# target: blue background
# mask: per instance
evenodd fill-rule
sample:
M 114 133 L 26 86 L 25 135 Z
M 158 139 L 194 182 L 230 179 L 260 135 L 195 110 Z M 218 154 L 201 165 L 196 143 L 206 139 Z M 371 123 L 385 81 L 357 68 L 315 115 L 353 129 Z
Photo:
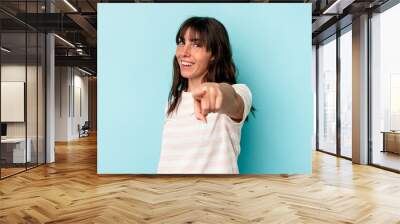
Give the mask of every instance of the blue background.
M 255 119 L 251 114 L 249 121 L 242 129 L 241 153 L 239 157 L 239 168 L 241 174 L 311 173 L 313 116 L 311 62 L 311 4 L 270 4 L 264 3 L 240 4 L 236 3 L 194 4 L 117 4 L 99 4 L 98 21 L 98 174 L 147 174 L 156 173 L 160 152 L 164 108 L 172 79 L 172 62 L 176 47 L 174 38 L 181 23 L 190 16 L 207 16 L 216 18 L 224 24 L 228 31 L 233 49 L 234 60 L 238 68 L 238 82 L 247 84 L 253 93 L 253 104 L 257 110 Z

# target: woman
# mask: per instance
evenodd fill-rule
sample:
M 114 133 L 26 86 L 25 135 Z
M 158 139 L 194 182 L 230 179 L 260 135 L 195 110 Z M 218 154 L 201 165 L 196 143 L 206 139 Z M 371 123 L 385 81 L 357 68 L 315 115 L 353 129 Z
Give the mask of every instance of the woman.
M 186 20 L 180 27 L 176 36 L 177 47 L 173 62 L 173 81 L 166 110 L 166 119 L 164 125 L 162 144 L 160 159 L 158 166 L 158 173 L 165 173 L 180 174 L 187 173 L 202 174 L 206 173 L 221 174 L 238 174 L 237 158 L 240 152 L 240 139 L 243 123 L 252 107 L 252 96 L 248 87 L 243 84 L 236 84 L 236 70 L 233 60 L 228 34 L 224 26 L 214 18 L 202 17 L 193 17 Z

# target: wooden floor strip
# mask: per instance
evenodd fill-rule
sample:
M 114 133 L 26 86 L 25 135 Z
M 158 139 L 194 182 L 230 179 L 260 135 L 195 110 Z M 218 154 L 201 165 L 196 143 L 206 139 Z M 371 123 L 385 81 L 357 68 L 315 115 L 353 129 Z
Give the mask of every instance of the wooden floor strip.
M 400 223 L 400 175 L 373 167 L 353 164 L 349 161 L 319 152 L 313 152 L 313 175 L 253 175 L 231 176 L 221 175 L 217 176 L 185 175 L 181 176 L 121 175 L 100 176 L 96 174 L 96 136 L 91 136 L 77 141 L 56 144 L 56 162 L 36 168 L 0 181 L 0 223 L 213 223 L 374 223 Z

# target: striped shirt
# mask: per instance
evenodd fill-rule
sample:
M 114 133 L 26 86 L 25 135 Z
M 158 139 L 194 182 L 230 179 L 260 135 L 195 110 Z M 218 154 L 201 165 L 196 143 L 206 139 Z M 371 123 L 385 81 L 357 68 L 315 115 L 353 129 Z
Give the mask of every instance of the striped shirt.
M 242 122 L 233 121 L 227 114 L 213 113 L 207 114 L 207 123 L 196 118 L 194 112 L 194 100 L 190 92 L 182 92 L 181 101 L 176 111 L 165 118 L 162 136 L 162 144 L 158 170 L 159 174 L 239 174 L 237 161 L 240 151 L 240 145 L 241 129 L 252 105 L 252 95 L 248 87 L 244 84 L 234 84 L 232 86 L 237 94 L 241 96 L 244 102 L 244 110 Z

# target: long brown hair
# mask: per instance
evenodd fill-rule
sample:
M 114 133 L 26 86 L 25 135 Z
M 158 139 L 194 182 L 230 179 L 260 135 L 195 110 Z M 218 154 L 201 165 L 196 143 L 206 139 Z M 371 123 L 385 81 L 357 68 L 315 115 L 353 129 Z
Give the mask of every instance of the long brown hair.
M 196 35 L 196 39 L 198 38 L 201 45 L 206 47 L 206 49 L 214 58 L 209 64 L 207 73 L 202 80 L 204 82 L 212 82 L 221 83 L 236 84 L 236 67 L 234 63 L 228 33 L 223 24 L 214 18 L 206 17 L 191 17 L 184 21 L 177 32 L 175 40 L 177 45 L 183 39 L 185 33 L 190 27 L 191 35 Z M 173 62 L 173 76 L 172 85 L 168 99 L 168 108 L 167 115 L 170 115 L 179 105 L 181 99 L 182 91 L 187 91 L 188 87 L 188 79 L 182 76 L 177 58 L 174 55 Z M 253 112 L 254 108 L 252 107 L 251 111 Z

